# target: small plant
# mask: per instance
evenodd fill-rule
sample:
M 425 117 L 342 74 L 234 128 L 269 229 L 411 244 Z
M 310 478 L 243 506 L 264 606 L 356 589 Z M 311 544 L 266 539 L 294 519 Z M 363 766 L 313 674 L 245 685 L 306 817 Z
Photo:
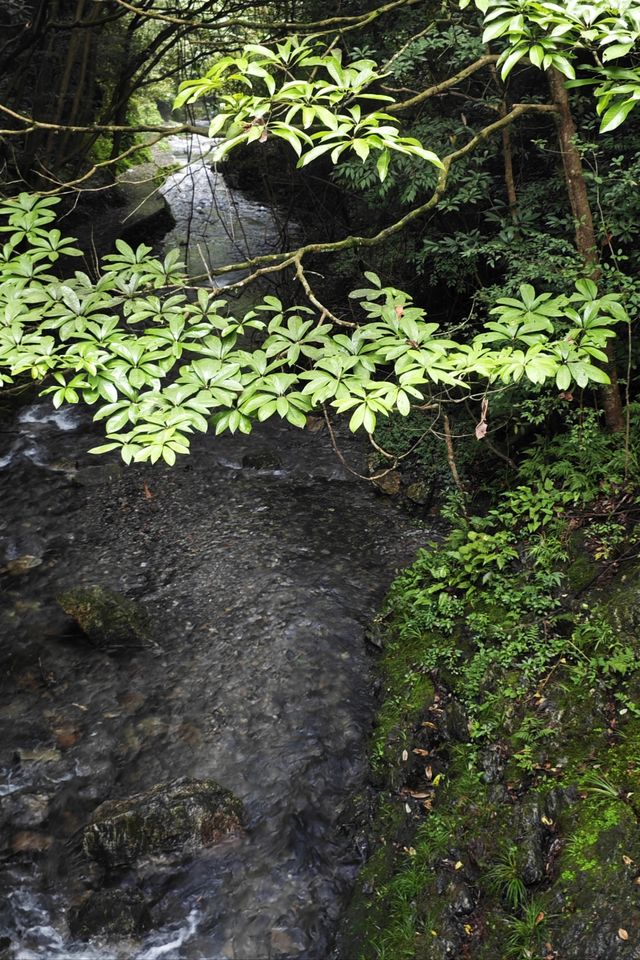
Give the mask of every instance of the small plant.
M 587 792 L 615 800 L 619 800 L 623 799 L 622 791 L 617 787 L 608 779 L 604 775 L 594 771 L 590 771 L 584 775 L 583 782 L 583 789 Z
M 539 955 L 543 931 L 548 919 L 538 900 L 533 899 L 523 905 L 520 915 L 510 917 L 508 921 L 508 934 L 505 941 L 505 947 L 504 960 L 531 960 Z
M 505 900 L 511 910 L 519 910 L 525 903 L 527 896 L 527 890 L 521 875 L 521 865 L 519 861 L 517 846 L 509 845 L 504 851 L 496 863 L 487 871 L 486 878 L 489 889 Z

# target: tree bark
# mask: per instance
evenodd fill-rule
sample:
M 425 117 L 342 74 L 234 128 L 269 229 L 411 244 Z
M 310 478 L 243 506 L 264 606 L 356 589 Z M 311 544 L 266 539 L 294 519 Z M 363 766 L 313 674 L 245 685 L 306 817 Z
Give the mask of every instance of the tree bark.
M 567 190 L 575 223 L 576 233 L 575 239 L 577 250 L 590 270 L 591 278 L 597 281 L 601 274 L 592 213 L 580 154 L 575 142 L 577 131 L 571 112 L 564 76 L 556 68 L 551 68 L 548 73 L 552 99 L 556 109 L 558 136 Z M 611 382 L 601 388 L 600 393 L 607 428 L 612 432 L 621 432 L 626 428 L 615 362 L 613 345 L 610 341 L 606 349 L 608 360 L 606 370 Z

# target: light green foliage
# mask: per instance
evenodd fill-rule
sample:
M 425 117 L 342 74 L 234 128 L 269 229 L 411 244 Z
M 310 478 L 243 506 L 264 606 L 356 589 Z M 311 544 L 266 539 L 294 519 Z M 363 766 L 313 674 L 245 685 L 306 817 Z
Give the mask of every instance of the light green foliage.
M 144 244 L 135 250 L 118 240 L 116 252 L 105 257 L 97 280 L 80 271 L 63 278 L 51 271 L 62 256 L 79 256 L 71 240 L 52 227 L 56 200 L 23 194 L 0 205 L 6 224 L 0 228 L 7 236 L 0 265 L 0 376 L 7 385 L 23 375 L 45 382 L 42 393 L 51 394 L 54 404 L 85 402 L 99 405 L 94 419 L 104 421 L 109 442 L 94 452 L 119 449 L 125 461 L 162 459 L 171 464 L 189 449 L 189 436 L 195 431 L 250 430 L 252 419 L 264 420 L 276 414 L 301 428 L 309 411 L 323 403 L 350 414 L 350 428 L 374 432 L 377 418 L 396 411 L 405 417 L 414 405 L 437 401 L 442 386 L 469 390 L 474 383 L 506 385 L 526 379 L 535 385 L 553 377 L 560 385 L 607 382 L 606 374 L 591 361 L 602 361 L 612 325 L 627 316 L 614 295 L 599 297 L 592 281 L 580 280 L 572 297 L 537 295 L 530 285 L 521 286 L 520 299 L 502 298 L 491 312 L 493 319 L 469 344 L 447 339 L 405 292 L 383 285 L 375 274 L 366 274 L 372 286 L 351 292 L 364 314 L 363 322 L 349 333 L 336 332 L 331 324 L 317 321 L 311 309 L 301 306 L 285 309 L 277 298 L 268 296 L 241 319 L 230 315 L 227 301 L 204 288 L 192 299 L 175 250 L 159 261 Z M 250 328 L 265 334 L 258 350 L 245 350 L 237 339 Z
M 417 139 L 401 136 L 395 117 L 376 109 L 367 111 L 367 101 L 393 102 L 394 98 L 385 94 L 368 92 L 371 85 L 383 77 L 374 60 L 360 59 L 345 66 L 340 48 L 324 54 L 308 39 L 289 38 L 272 49 L 258 44 L 245 45 L 241 57 L 221 57 L 204 77 L 184 82 L 174 104 L 177 108 L 204 95 L 220 92 L 221 110 L 210 124 L 209 136 L 224 134 L 225 138 L 215 152 L 214 159 L 220 160 L 231 150 L 243 143 L 263 142 L 272 136 L 288 142 L 299 157 L 298 166 L 302 167 L 328 152 L 334 165 L 346 152 L 352 152 L 364 163 L 373 150 L 377 155 L 377 174 L 382 181 L 386 177 L 392 152 L 418 157 L 437 166 L 442 166 L 434 152 L 424 149 Z M 229 90 L 233 85 L 244 87 L 248 92 Z
M 640 5 L 637 0 L 592 0 L 588 3 L 577 0 L 559 3 L 536 0 L 472 0 L 484 17 L 483 41 L 505 40 L 507 44 L 500 58 L 502 78 L 506 78 L 516 64 L 525 59 L 540 69 L 555 68 L 571 81 L 570 85 L 594 85 L 598 112 L 602 117 L 600 132 L 607 132 L 619 126 L 640 100 L 640 78 L 637 70 L 621 67 L 613 63 L 636 51 L 640 34 Z M 593 74 L 593 79 L 576 79 L 575 64 L 583 51 L 595 54 L 596 66 L 586 69 Z M 461 0 L 460 7 L 467 7 L 471 0 Z

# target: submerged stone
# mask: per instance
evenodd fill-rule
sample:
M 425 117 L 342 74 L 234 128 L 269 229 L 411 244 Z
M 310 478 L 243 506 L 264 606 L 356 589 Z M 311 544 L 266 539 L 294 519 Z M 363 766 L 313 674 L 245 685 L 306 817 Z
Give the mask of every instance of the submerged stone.
M 98 807 L 84 833 L 83 846 L 88 856 L 109 868 L 132 864 L 138 858 L 146 855 L 194 850 L 215 844 L 228 836 L 242 831 L 242 804 L 233 794 L 210 779 L 181 778 L 156 785 L 151 790 L 121 800 L 107 801 Z
M 242 464 L 244 469 L 267 470 L 276 470 L 282 468 L 282 463 L 280 455 L 274 450 L 264 449 L 243 455 Z
M 68 922 L 71 935 L 83 940 L 99 934 L 123 937 L 139 935 L 151 928 L 151 916 L 146 899 L 138 890 L 102 890 L 91 894 L 78 905 L 69 910 Z
M 42 557 L 26 554 L 10 560 L 9 560 L 4 567 L 0 568 L 0 573 L 6 573 L 13 576 L 18 576 L 24 574 L 41 565 L 43 561 Z
M 58 596 L 56 600 L 64 612 L 74 619 L 82 631 L 97 647 L 109 650 L 114 650 L 145 646 L 150 641 L 150 625 L 148 616 L 141 606 L 120 594 L 98 586 L 76 588 Z

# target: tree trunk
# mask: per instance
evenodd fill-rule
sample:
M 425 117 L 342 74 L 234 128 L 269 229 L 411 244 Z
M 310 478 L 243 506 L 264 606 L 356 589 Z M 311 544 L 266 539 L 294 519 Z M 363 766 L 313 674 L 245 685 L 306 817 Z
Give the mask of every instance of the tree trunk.
M 597 281 L 601 275 L 593 219 L 581 158 L 575 142 L 577 131 L 572 115 L 564 77 L 557 69 L 551 68 L 548 73 L 552 99 L 557 111 L 558 136 L 568 194 L 576 227 L 576 246 L 586 265 L 591 268 L 591 277 Z M 610 341 L 607 347 L 608 362 L 606 370 L 611 382 L 601 388 L 600 393 L 607 428 L 612 432 L 621 432 L 626 428 L 614 357 L 613 345 Z

